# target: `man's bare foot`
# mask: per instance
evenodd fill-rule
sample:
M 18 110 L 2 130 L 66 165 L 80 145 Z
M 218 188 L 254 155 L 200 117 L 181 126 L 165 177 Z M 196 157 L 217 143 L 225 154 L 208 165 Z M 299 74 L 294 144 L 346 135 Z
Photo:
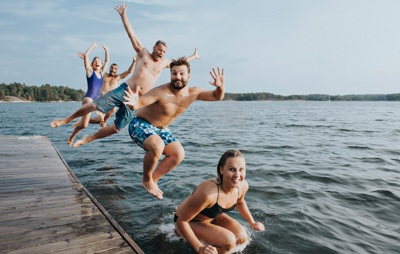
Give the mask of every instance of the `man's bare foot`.
M 81 118 L 78 120 L 73 124 L 72 125 L 73 129 L 74 128 L 78 126 L 82 123 L 82 118 Z
M 89 136 L 85 135 L 83 138 L 83 139 L 76 141 L 73 145 L 74 149 L 75 148 L 88 143 L 90 142 L 88 139 Z
M 75 136 L 72 136 L 72 133 L 69 137 L 68 141 L 67 139 L 67 143 L 70 147 L 71 146 L 74 140 Z
M 105 114 L 99 111 L 96 111 L 95 114 L 102 120 L 100 121 L 104 121 L 104 118 Z
M 53 120 L 50 125 L 51 125 L 51 127 L 55 128 L 68 123 L 65 119 L 56 119 L 58 120 Z
M 163 193 L 163 192 L 160 188 L 159 190 L 158 183 L 159 182 L 154 182 L 154 183 L 157 188 L 161 193 L 162 195 Z M 154 180 L 153 179 L 153 181 L 154 181 Z
M 144 187 L 147 192 L 161 200 L 163 197 L 163 193 L 154 182 L 151 181 L 147 182 L 143 182 L 142 180 L 142 186 Z

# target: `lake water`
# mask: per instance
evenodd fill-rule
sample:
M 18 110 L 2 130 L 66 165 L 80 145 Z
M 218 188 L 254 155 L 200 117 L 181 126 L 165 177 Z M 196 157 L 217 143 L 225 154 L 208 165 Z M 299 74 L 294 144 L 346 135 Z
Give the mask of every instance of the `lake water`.
M 65 144 L 72 129 L 70 124 L 54 129 L 49 126 L 52 119 L 65 117 L 79 107 L 81 103 L 0 103 L 0 135 L 48 136 L 80 180 L 147 254 L 196 253 L 189 245 L 175 236 L 172 221 L 175 208 L 202 181 L 215 175 L 217 161 L 226 149 L 239 149 L 245 154 L 247 165 L 247 179 L 250 185 L 246 200 L 255 219 L 267 226 L 264 232 L 252 232 L 238 212 L 229 213 L 250 231 L 251 237 L 250 243 L 237 253 L 249 254 L 282 253 L 400 253 L 400 104 L 396 102 L 310 102 L 296 101 L 274 102 L 242 102 L 224 101 L 220 102 L 195 102 L 170 128 L 184 146 L 186 153 L 185 159 L 176 169 L 160 180 L 159 184 L 164 193 L 164 199 L 160 201 L 150 195 L 141 187 L 143 150 L 132 142 L 125 129 L 116 135 L 74 149 Z M 77 137 L 95 132 L 99 126 L 92 125 Z

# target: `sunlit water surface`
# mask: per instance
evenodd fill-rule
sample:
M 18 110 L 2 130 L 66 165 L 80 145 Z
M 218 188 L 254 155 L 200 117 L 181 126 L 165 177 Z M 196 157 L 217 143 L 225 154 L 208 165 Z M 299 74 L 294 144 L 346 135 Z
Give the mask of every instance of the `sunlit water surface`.
M 146 193 L 141 186 L 143 150 L 134 144 L 129 137 L 126 129 L 115 135 L 78 148 L 71 148 L 65 144 L 72 129 L 70 125 L 53 129 L 49 125 L 52 119 L 65 117 L 79 107 L 81 103 L 0 103 L 0 135 L 48 136 L 81 181 L 146 253 L 155 254 L 196 253 L 189 245 L 174 235 L 173 214 L 176 207 L 202 181 L 215 175 L 217 161 L 226 149 L 239 149 L 245 154 L 247 165 L 247 179 L 250 185 L 246 200 L 255 219 L 267 226 L 264 232 L 253 232 L 237 211 L 229 213 L 248 229 L 251 237 L 249 243 L 236 252 L 246 254 L 257 253 L 399 253 L 400 227 L 400 104 L 395 102 L 239 102 L 225 101 L 220 102 L 196 102 L 171 126 L 171 130 L 184 146 L 186 153 L 184 161 L 173 171 L 161 180 L 159 184 L 164 193 L 164 199 L 160 201 Z M 98 126 L 93 125 L 81 132 L 78 138 L 96 131 Z

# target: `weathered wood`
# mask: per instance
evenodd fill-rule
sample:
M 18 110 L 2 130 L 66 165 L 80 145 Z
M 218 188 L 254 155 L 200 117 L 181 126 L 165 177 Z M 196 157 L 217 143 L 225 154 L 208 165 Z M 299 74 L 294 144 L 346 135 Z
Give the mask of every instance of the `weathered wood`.
M 82 186 L 72 171 L 52 143 L 45 137 L 28 137 L 0 136 L 0 253 L 117 253 L 144 253 L 129 236 L 108 213 L 88 190 Z

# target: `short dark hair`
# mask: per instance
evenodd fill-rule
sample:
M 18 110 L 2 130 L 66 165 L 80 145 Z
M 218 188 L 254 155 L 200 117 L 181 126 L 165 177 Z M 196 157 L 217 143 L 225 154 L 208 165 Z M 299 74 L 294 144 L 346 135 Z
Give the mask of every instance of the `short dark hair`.
M 155 46 L 159 45 L 160 44 L 164 45 L 166 48 L 167 46 L 166 42 L 162 40 L 158 40 L 155 44 Z
M 173 58 L 170 64 L 170 69 L 172 70 L 173 67 L 176 66 L 186 65 L 188 69 L 188 73 L 190 73 L 190 66 L 189 62 L 188 62 L 186 57 L 181 57 L 175 60 Z

